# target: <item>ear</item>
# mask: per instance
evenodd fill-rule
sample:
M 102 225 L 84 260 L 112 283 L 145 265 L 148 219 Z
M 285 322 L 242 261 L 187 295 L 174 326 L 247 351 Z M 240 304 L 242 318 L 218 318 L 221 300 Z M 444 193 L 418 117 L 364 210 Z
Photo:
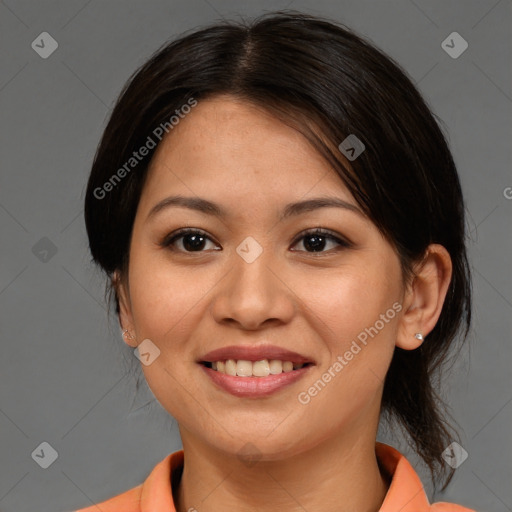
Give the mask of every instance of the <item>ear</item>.
M 119 320 L 122 330 L 128 330 L 129 334 L 122 336 L 123 340 L 131 347 L 137 347 L 135 332 L 134 334 L 134 325 L 131 307 L 131 302 L 129 293 L 128 284 L 123 278 L 122 280 L 117 269 L 114 273 L 112 280 L 116 291 L 119 304 Z
M 424 259 L 415 270 L 416 275 L 408 286 L 404 298 L 404 313 L 401 318 L 396 341 L 396 346 L 406 350 L 413 350 L 420 346 L 424 340 L 420 340 L 415 337 L 415 333 L 421 333 L 424 339 L 433 330 L 440 316 L 452 275 L 452 262 L 448 252 L 441 244 L 431 244 L 427 249 Z

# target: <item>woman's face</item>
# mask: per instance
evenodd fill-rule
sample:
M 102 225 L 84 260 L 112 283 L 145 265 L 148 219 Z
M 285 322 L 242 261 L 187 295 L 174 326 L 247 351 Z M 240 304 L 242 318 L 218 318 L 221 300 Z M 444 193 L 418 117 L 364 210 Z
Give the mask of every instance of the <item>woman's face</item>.
M 363 214 L 337 174 L 320 157 L 301 134 L 253 106 L 226 96 L 199 102 L 163 140 L 154 157 L 138 208 L 131 239 L 128 287 L 121 290 L 121 320 L 141 344 L 144 374 L 152 391 L 164 408 L 178 421 L 184 445 L 192 437 L 226 453 L 237 454 L 249 442 L 263 459 L 278 459 L 296 454 L 337 436 L 375 435 L 384 378 L 391 360 L 401 316 L 400 310 L 404 295 L 398 256 L 372 223 Z M 228 391 L 216 383 L 202 363 L 208 352 L 230 346 L 259 347 L 270 345 L 302 355 L 310 363 L 296 379 L 266 394 L 252 395 Z M 215 203 L 223 215 L 170 204 L 151 214 L 152 208 L 173 195 Z M 308 201 L 314 198 L 329 198 L 348 203 L 351 207 L 286 208 L 290 204 Z M 182 228 L 193 228 L 203 234 L 182 235 L 170 243 L 173 233 Z M 218 371 L 216 376 L 229 381 L 260 378 L 269 381 L 276 377 L 223 377 Z M 307 234 L 322 227 L 332 238 Z M 287 356 L 268 352 L 268 359 L 284 360 Z M 238 367 L 241 374 L 248 364 L 241 362 Z M 257 366 L 266 371 L 265 361 Z

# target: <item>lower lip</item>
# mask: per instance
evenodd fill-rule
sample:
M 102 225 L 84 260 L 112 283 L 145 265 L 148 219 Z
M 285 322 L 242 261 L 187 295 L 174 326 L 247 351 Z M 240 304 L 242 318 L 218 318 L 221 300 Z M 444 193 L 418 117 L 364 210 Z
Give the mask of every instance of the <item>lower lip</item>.
M 257 398 L 267 396 L 297 381 L 303 377 L 313 365 L 309 365 L 296 370 L 291 371 L 265 377 L 247 377 L 233 376 L 219 372 L 200 364 L 200 365 L 213 382 L 219 387 L 237 397 Z

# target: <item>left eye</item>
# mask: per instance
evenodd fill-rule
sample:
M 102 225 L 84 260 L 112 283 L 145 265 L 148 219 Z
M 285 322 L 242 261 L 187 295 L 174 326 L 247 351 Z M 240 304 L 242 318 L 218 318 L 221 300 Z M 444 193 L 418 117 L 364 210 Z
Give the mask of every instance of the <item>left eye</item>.
M 185 229 L 174 233 L 164 239 L 160 245 L 172 250 L 176 250 L 175 245 L 178 240 L 181 240 L 182 248 L 177 249 L 186 252 L 202 252 L 208 241 L 212 242 L 208 235 L 203 232 L 196 229 Z M 325 247 L 328 242 L 334 243 L 335 246 L 340 246 L 344 248 L 350 247 L 350 243 L 333 235 L 328 231 L 319 228 L 302 234 L 295 240 L 293 246 L 296 246 L 302 239 L 304 247 L 311 249 L 311 251 L 306 250 L 306 252 L 326 252 Z
M 304 240 L 303 245 L 313 249 L 311 252 L 329 252 L 327 251 L 323 251 L 328 240 L 329 241 L 342 248 L 346 248 L 350 247 L 350 243 L 333 235 L 330 232 L 320 228 L 315 229 L 302 234 L 297 240 L 295 246 L 299 241 Z

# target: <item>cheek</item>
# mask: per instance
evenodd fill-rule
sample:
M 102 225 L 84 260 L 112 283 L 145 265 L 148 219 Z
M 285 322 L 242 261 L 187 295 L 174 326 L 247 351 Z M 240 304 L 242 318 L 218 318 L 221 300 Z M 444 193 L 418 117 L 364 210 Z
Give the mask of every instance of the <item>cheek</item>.
M 310 293 L 309 323 L 315 325 L 316 335 L 326 350 L 315 376 L 303 385 L 298 401 L 304 406 L 311 421 L 318 422 L 312 418 L 321 418 L 324 423 L 336 431 L 344 422 L 357 420 L 367 408 L 373 407 L 377 410 L 384 381 L 394 351 L 399 314 L 399 288 L 373 276 L 363 279 L 359 275 L 346 273 L 336 282 L 325 283 L 324 293 Z
M 319 414 L 322 408 L 342 399 L 341 410 L 361 407 L 380 391 L 394 351 L 400 311 L 400 276 L 399 267 L 393 259 L 383 260 L 380 264 L 374 261 L 370 264 L 361 258 L 358 264 L 343 267 L 328 277 L 315 279 L 311 277 L 303 281 L 300 289 L 301 299 L 308 306 L 304 311 L 315 331 L 317 342 L 322 344 L 325 350 L 315 382 L 309 382 L 311 394 L 305 386 L 304 400 L 314 402 Z
M 160 341 L 165 346 L 170 345 L 166 342 L 171 338 L 179 342 L 180 336 L 187 332 L 187 326 L 192 324 L 197 325 L 197 317 L 204 309 L 204 302 L 215 281 L 212 277 L 212 284 L 206 279 L 195 278 L 193 273 L 183 267 L 173 266 L 162 261 L 162 257 L 157 258 L 135 254 L 130 264 L 130 288 L 132 300 L 132 308 L 135 321 L 141 336 Z
M 372 266 L 365 267 L 364 262 L 360 265 L 346 266 L 337 270 L 330 269 L 329 275 L 320 273 L 310 273 L 294 283 L 294 290 L 304 305 L 304 312 L 319 326 L 321 332 L 330 340 L 343 345 L 379 320 L 381 314 L 385 314 L 399 296 L 399 288 L 396 284 L 393 269 L 388 269 L 387 273 L 379 268 L 375 268 L 375 263 L 372 271 L 366 270 Z

